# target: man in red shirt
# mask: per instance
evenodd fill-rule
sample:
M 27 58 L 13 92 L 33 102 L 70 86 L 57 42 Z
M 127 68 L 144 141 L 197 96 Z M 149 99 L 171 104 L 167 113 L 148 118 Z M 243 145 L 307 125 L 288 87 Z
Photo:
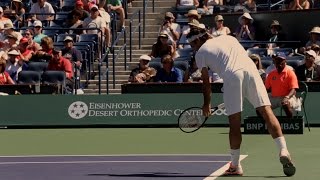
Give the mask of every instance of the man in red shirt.
M 66 86 L 72 89 L 73 89 L 74 82 L 73 81 L 73 67 L 71 62 L 67 59 L 62 56 L 62 53 L 60 49 L 58 48 L 54 48 L 52 52 L 52 58 L 49 62 L 47 69 L 49 71 L 64 71 L 66 74 Z
M 274 55 L 275 65 L 276 69 L 271 72 L 267 77 L 265 84 L 267 90 L 271 90 L 271 95 L 270 99 L 273 110 L 274 109 L 278 107 L 282 106 L 287 116 L 291 118 L 293 115 L 293 106 L 296 106 L 296 91 L 299 87 L 297 78 L 294 72 L 286 66 L 286 57 L 282 55 Z

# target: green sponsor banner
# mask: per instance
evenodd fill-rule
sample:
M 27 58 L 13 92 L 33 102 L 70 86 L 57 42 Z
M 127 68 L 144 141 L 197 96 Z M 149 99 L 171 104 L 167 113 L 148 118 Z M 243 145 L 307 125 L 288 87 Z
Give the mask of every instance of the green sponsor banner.
M 48 125 L 97 125 L 101 124 L 108 125 L 131 125 L 176 124 L 179 115 L 181 111 L 189 107 L 202 105 L 202 94 L 127 94 L 123 95 L 103 95 L 81 96 L 55 95 L 33 95 L 11 96 L 1 96 L 1 117 L 0 126 L 21 125 L 31 125 L 35 126 Z M 320 93 L 309 93 L 306 107 L 310 123 L 318 123 L 317 110 L 318 101 L 320 100 Z M 208 120 L 207 124 L 228 124 L 226 112 L 222 111 L 218 111 L 215 116 Z M 243 116 L 255 116 L 255 110 L 249 103 L 245 102 Z M 214 93 L 212 96 L 212 105 L 223 103 L 222 93 Z

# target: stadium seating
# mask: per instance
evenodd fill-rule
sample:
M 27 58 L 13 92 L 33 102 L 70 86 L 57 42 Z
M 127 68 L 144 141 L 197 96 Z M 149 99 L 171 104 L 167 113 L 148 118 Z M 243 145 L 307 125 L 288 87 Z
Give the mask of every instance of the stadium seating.
M 45 71 L 42 75 L 42 83 L 45 84 L 53 84 L 58 85 L 59 88 L 60 86 L 63 91 L 62 91 L 63 93 L 66 86 L 65 84 L 66 78 L 65 72 L 61 71 Z
M 29 62 L 28 67 L 28 69 L 26 70 L 31 71 L 35 71 L 40 73 L 44 73 L 42 72 L 46 71 L 48 64 L 47 62 Z
M 21 71 L 20 73 L 19 71 L 18 78 L 18 84 L 39 84 L 41 81 L 41 76 L 40 72 L 36 71 Z

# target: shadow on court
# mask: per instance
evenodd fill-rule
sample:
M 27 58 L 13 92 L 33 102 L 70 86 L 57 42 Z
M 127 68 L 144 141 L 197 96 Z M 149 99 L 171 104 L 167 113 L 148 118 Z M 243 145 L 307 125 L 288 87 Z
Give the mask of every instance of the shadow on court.
M 180 173 L 170 173 L 164 172 L 166 173 L 155 172 L 151 172 L 149 173 L 141 173 L 123 174 L 88 174 L 88 176 L 102 176 L 119 177 L 136 177 L 138 178 L 157 177 L 159 178 L 164 177 L 174 178 L 179 177 L 190 178 L 195 177 L 199 178 L 214 177 L 218 177 L 216 176 L 208 176 L 207 174 L 199 175 L 191 175 Z

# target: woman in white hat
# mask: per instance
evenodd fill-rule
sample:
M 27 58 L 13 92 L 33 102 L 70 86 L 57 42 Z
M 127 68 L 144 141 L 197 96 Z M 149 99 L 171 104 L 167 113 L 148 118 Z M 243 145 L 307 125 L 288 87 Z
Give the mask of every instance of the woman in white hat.
M 216 15 L 214 19 L 215 21 L 215 27 L 211 28 L 209 32 L 213 37 L 217 37 L 221 35 L 229 35 L 231 33 L 230 29 L 223 24 L 224 20 L 222 15 L 217 15 L 217 17 Z
M 237 28 L 235 32 L 236 37 L 239 41 L 242 40 L 248 41 L 249 40 L 255 40 L 255 29 L 253 25 L 252 24 L 254 20 L 253 19 L 249 13 L 245 13 L 237 19 L 240 25 Z
M 309 31 L 310 37 L 310 38 L 308 42 L 306 43 L 306 47 L 308 47 L 312 45 L 312 44 L 316 44 L 320 46 L 320 27 L 316 26 L 315 27 L 314 26 L 310 32 Z
M 196 20 L 198 21 L 201 17 L 202 16 L 198 14 L 197 10 L 189 10 L 187 14 L 184 15 L 188 18 L 188 22 L 190 23 L 194 21 L 192 20 Z M 190 26 L 188 25 L 184 25 L 182 28 L 182 37 L 180 38 L 185 38 L 186 36 L 190 31 Z

